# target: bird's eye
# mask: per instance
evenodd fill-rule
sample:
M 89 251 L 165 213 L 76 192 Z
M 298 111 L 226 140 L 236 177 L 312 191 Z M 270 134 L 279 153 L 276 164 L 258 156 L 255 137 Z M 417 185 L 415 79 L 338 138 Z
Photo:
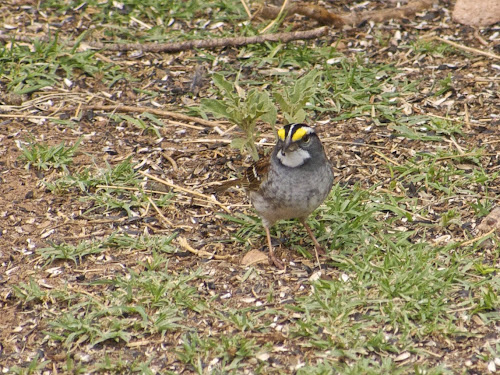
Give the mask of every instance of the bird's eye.
M 307 143 L 306 144 L 310 142 L 311 137 L 307 134 L 305 135 L 304 135 L 302 139 L 303 143 Z

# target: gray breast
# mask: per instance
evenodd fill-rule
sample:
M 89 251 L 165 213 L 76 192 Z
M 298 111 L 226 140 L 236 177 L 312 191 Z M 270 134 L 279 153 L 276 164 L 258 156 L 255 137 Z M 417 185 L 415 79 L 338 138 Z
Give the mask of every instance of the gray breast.
M 262 187 L 261 191 L 255 192 L 250 194 L 250 198 L 256 210 L 263 219 L 265 225 L 269 227 L 279 220 L 297 218 L 305 218 L 310 214 L 323 202 L 330 192 L 333 182 L 333 173 L 328 163 L 320 163 L 317 165 L 312 165 L 284 170 L 281 168 L 271 168 L 269 172 L 270 174 L 268 180 L 273 182 Z

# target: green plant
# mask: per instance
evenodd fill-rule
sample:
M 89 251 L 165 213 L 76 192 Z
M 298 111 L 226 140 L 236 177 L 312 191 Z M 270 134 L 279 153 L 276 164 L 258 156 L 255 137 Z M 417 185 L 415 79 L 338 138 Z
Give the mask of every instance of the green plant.
M 451 209 L 442 214 L 441 219 L 441 224 L 443 227 L 447 227 L 451 225 L 452 224 L 460 225 L 461 221 L 460 220 L 460 214 L 455 209 Z
M 77 264 L 81 262 L 82 258 L 88 255 L 101 253 L 105 247 L 102 241 L 91 241 L 89 242 L 81 242 L 76 245 L 72 245 L 67 243 L 53 244 L 48 247 L 38 249 L 37 253 L 41 255 L 48 263 L 52 263 L 55 259 L 70 260 Z
M 483 217 L 488 215 L 490 213 L 492 206 L 492 202 L 488 199 L 478 199 L 474 202 L 471 202 L 470 205 L 473 209 L 475 214 L 479 217 Z
M 44 301 L 47 297 L 47 292 L 43 291 L 38 284 L 33 278 L 30 278 L 29 283 L 20 282 L 19 285 L 14 285 L 12 286 L 15 296 L 26 303 L 32 302 L 33 301 L 37 302 Z
M 72 163 L 72 159 L 82 139 L 78 139 L 73 146 L 66 146 L 64 142 L 61 143 L 55 146 L 49 146 L 46 144 L 34 143 L 30 143 L 29 146 L 21 145 L 22 151 L 20 158 L 26 162 L 26 168 L 29 169 L 31 165 L 40 169 L 47 170 L 50 168 L 60 168 L 67 172 L 67 166 Z
M 451 73 L 449 73 L 446 78 L 443 79 L 438 82 L 438 83 L 440 87 L 434 95 L 434 96 L 438 96 L 442 95 L 448 91 L 452 89 L 452 78 Z
M 206 99 L 202 100 L 202 110 L 212 113 L 217 117 L 226 118 L 230 121 L 238 126 L 244 133 L 244 137 L 237 138 L 233 139 L 231 146 L 240 150 L 245 150 L 249 152 L 255 161 L 259 159 L 255 144 L 255 140 L 258 135 L 255 128 L 258 120 L 261 120 L 270 124 L 273 129 L 276 122 L 277 112 L 267 92 L 254 88 L 246 92 L 238 85 L 238 79 L 233 83 L 228 81 L 220 74 L 213 74 L 213 80 L 223 99 Z
M 285 124 L 292 123 L 303 123 L 306 117 L 306 113 L 304 109 L 305 105 L 316 92 L 318 80 L 321 75 L 319 71 L 315 70 L 309 71 L 309 73 L 297 80 L 293 86 L 289 87 L 284 86 L 282 90 L 273 94 L 273 97 L 280 107 L 282 111 L 285 120 Z

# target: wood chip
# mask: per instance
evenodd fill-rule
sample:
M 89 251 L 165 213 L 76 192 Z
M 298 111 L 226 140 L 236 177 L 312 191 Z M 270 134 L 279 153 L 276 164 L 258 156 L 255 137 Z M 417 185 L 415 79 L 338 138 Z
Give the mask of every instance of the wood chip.
M 402 353 L 395 358 L 394 361 L 397 362 L 403 361 L 407 359 L 411 356 L 409 352 L 404 352 Z
M 489 232 L 492 230 L 500 230 L 500 207 L 498 207 L 494 209 L 485 217 L 477 228 L 477 229 L 480 233 L 484 233 Z

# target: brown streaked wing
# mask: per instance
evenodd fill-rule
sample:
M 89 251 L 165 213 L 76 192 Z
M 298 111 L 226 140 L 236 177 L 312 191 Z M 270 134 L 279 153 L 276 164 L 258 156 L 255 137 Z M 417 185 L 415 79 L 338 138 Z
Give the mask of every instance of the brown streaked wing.
M 247 189 L 257 191 L 260 187 L 260 186 L 267 178 L 269 167 L 270 156 L 268 156 L 260 159 L 256 162 L 246 169 L 242 185 Z

